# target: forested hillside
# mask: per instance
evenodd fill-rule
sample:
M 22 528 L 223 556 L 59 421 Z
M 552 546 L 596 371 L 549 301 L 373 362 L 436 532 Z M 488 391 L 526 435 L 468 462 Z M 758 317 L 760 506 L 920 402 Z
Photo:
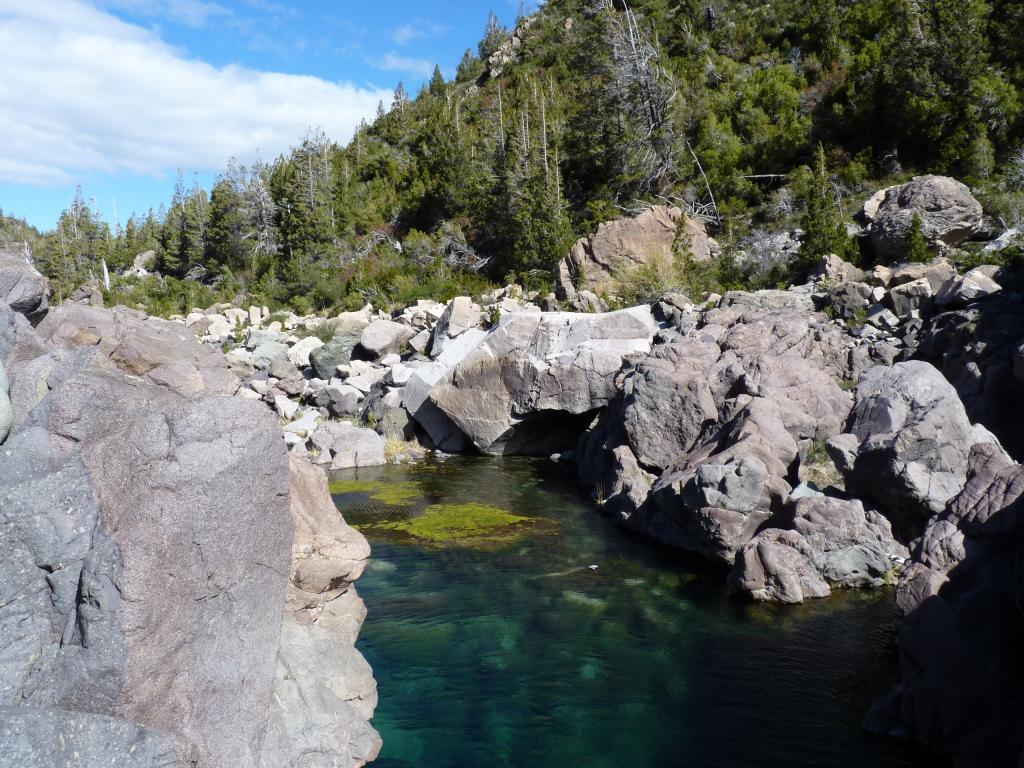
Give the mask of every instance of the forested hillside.
M 180 178 L 173 199 L 113 230 L 79 194 L 51 233 L 29 232 L 14 219 L 0 219 L 2 240 L 29 240 L 38 263 L 62 295 L 101 273 L 102 259 L 115 274 L 131 266 L 136 253 L 154 250 L 157 277 L 118 280 L 120 293 L 164 312 L 246 292 L 266 303 L 308 311 L 373 302 L 381 306 L 429 295 L 439 299 L 506 278 L 543 288 L 573 240 L 602 222 L 654 202 L 671 200 L 707 223 L 728 251 L 755 229 L 805 229 L 805 253 L 857 251 L 840 222 L 853 212 L 852 201 L 883 182 L 929 170 L 961 177 L 1007 223 L 1024 217 L 1024 48 L 1024 3 L 1008 0 L 717 0 L 551 1 L 507 31 L 492 16 L 478 45 L 467 50 L 451 82 L 438 71 L 416 96 L 398 84 L 393 99 L 343 147 L 313 128 L 287 156 L 248 168 L 231 162 L 209 192 Z M 727 279 L 743 280 L 734 268 Z

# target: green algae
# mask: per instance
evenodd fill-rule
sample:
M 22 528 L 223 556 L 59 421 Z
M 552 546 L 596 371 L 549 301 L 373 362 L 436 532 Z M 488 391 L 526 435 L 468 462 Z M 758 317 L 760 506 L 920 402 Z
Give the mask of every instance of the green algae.
M 537 522 L 535 519 L 515 514 L 502 508 L 476 503 L 434 504 L 425 508 L 422 514 L 401 520 L 374 523 L 369 526 L 379 531 L 389 531 L 409 536 L 423 543 L 436 544 L 473 544 L 502 543 L 515 540 L 523 534 L 526 527 Z
M 417 483 L 412 481 L 398 482 L 390 482 L 371 480 L 346 479 L 330 481 L 329 490 L 332 495 L 339 495 L 353 493 L 365 494 L 371 499 L 390 506 L 413 506 L 424 497 L 422 491 Z

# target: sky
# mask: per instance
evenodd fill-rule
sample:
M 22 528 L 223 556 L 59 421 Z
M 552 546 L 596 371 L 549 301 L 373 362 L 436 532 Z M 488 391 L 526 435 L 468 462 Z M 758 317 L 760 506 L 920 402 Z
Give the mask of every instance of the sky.
M 467 46 L 476 48 L 491 9 L 511 28 L 520 9 L 519 0 L 396 0 L 294 0 L 0 0 L 0 209 L 42 229 L 52 229 L 79 185 L 108 221 L 124 224 L 129 216 L 170 201 L 179 168 L 189 184 L 195 179 L 208 188 L 231 156 L 246 164 L 258 157 L 270 161 L 299 142 L 309 128 L 322 128 L 336 141 L 346 144 L 362 117 L 371 120 L 381 99 L 388 105 L 399 80 L 414 94 L 437 65 L 450 78 Z

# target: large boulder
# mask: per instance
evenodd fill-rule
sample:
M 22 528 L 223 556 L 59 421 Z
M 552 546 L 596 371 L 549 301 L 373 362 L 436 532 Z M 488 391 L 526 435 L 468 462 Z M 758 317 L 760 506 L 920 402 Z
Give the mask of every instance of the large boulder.
M 845 475 L 847 489 L 860 497 L 874 501 L 904 534 L 919 531 L 928 518 L 942 511 L 948 501 L 962 489 L 966 480 L 969 451 L 976 442 L 996 442 L 988 431 L 972 425 L 956 392 L 937 369 L 923 361 L 907 361 L 888 367 L 877 366 L 864 374 L 857 387 L 855 402 L 845 433 L 831 440 L 830 450 L 837 465 Z
M 333 337 L 325 344 L 310 351 L 308 360 L 318 378 L 329 380 L 337 375 L 337 366 L 351 363 L 353 351 L 359 343 L 364 329 L 367 325 L 357 322 L 336 325 Z
M 46 278 L 37 271 L 25 254 L 0 248 L 0 300 L 18 312 L 37 322 L 45 315 L 48 307 L 49 287 Z
M 566 313 L 520 313 L 503 316 L 496 327 L 451 370 L 432 386 L 429 400 L 484 453 L 546 453 L 571 445 L 593 417 L 594 412 L 607 404 L 616 394 L 615 376 L 628 356 L 648 353 L 657 327 L 649 307 L 644 306 L 597 315 Z
M 906 255 L 910 234 L 915 216 L 920 219 L 922 232 L 928 242 L 937 248 L 941 246 L 956 246 L 970 239 L 982 230 L 983 222 L 982 206 L 971 194 L 967 186 L 950 177 L 927 175 L 913 178 L 910 182 L 890 188 L 876 211 L 869 230 L 871 243 L 877 255 L 886 260 L 898 259 Z
M 981 445 L 972 450 L 968 482 L 943 513 L 932 520 L 923 536 L 912 546 L 912 561 L 901 576 L 897 602 L 907 613 L 899 639 L 902 679 L 894 694 L 879 704 L 869 721 L 874 730 L 907 732 L 935 752 L 946 755 L 957 768 L 996 768 L 1024 763 L 1024 696 L 1021 691 L 1020 649 L 1024 643 L 1024 621 L 1021 610 L 1021 553 L 1024 549 L 1024 468 L 1008 459 L 993 445 Z
M 876 512 L 866 511 L 860 501 L 838 499 L 816 494 L 794 500 L 788 512 L 779 522 L 788 527 L 767 529 L 758 533 L 739 553 L 729 581 L 733 589 L 756 600 L 798 604 L 809 598 L 829 596 L 833 587 L 860 588 L 881 586 L 892 581 L 899 566 L 908 556 L 906 548 L 895 540 L 888 520 Z
M 0 764 L 40 768 L 64 764 L 204 767 L 294 765 L 310 752 L 299 738 L 273 739 L 278 724 L 294 735 L 315 717 L 323 734 L 315 751 L 333 766 L 358 766 L 375 754 L 375 736 L 366 721 L 375 698 L 350 646 L 360 615 L 352 597 L 332 609 L 347 617 L 331 643 L 312 641 L 302 623 L 281 623 L 289 610 L 289 586 L 298 586 L 327 613 L 333 599 L 358 572 L 366 551 L 355 536 L 328 522 L 329 495 L 299 488 L 276 420 L 261 403 L 199 391 L 183 393 L 150 379 L 152 355 L 171 356 L 157 367 L 173 365 L 173 344 L 144 322 L 138 330 L 157 343 L 156 350 L 120 353 L 107 347 L 113 334 L 122 334 L 120 348 L 143 346 L 113 311 L 105 320 L 92 314 L 93 342 L 76 346 L 63 321 L 49 329 L 61 346 L 46 342 L 0 307 L 0 356 L 11 381 L 16 425 L 4 445 L 4 469 L 0 476 L 0 684 Z M 298 684 L 281 666 L 292 654 L 336 668 L 332 659 L 340 654 L 353 672 L 344 717 L 326 696 L 304 696 L 301 708 L 288 703 L 281 686 Z M 309 525 L 295 523 L 310 494 L 319 504 L 318 538 L 310 545 Z
M 934 364 L 954 386 L 971 420 L 979 422 L 996 434 L 1002 443 L 1015 455 L 1024 455 L 1024 409 L 1020 405 L 1024 400 L 1024 353 L 1019 352 L 1024 344 L 1024 301 L 1020 294 L 1002 292 L 962 309 L 935 314 L 927 320 L 921 334 L 918 355 Z
M 618 276 L 626 270 L 659 262 L 671 263 L 674 256 L 681 221 L 684 228 L 685 245 L 696 262 L 706 261 L 711 258 L 709 239 L 703 224 L 688 218 L 678 207 L 654 206 L 635 217 L 618 219 L 600 224 L 595 234 L 577 241 L 565 259 L 559 264 L 558 279 L 560 294 L 572 300 L 578 291 L 586 290 L 598 295 L 615 291 Z
M 378 359 L 388 354 L 403 352 L 406 344 L 416 333 L 411 327 L 389 320 L 376 320 L 368 325 L 363 331 L 360 337 L 360 348 L 374 359 Z
M 734 306 L 706 311 L 699 319 L 683 324 L 679 337 L 656 347 L 626 373 L 621 390 L 594 427 L 578 442 L 577 465 L 581 480 L 593 488 L 606 507 L 629 526 L 665 542 L 731 566 L 737 553 L 759 530 L 783 511 L 791 490 L 789 482 L 808 444 L 839 434 L 853 402 L 837 381 L 847 374 L 848 353 L 840 332 L 820 314 L 790 307 L 753 309 L 738 297 Z
M 203 393 L 232 394 L 238 389 L 238 378 L 229 371 L 223 354 L 214 348 L 199 343 L 194 334 L 184 326 L 121 307 L 110 310 L 73 303 L 66 303 L 51 310 L 38 327 L 39 336 L 54 346 L 65 349 L 94 348 L 126 373 L 143 377 L 180 394 L 189 395 Z

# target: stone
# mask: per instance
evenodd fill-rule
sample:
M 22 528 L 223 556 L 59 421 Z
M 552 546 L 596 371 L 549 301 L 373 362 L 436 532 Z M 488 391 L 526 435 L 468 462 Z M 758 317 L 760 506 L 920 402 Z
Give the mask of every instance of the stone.
M 696 263 L 711 260 L 709 239 L 703 224 L 686 216 L 679 207 L 654 206 L 635 217 L 618 219 L 600 224 L 596 233 L 577 241 L 568 254 L 559 264 L 557 285 L 560 298 L 574 300 L 578 291 L 586 290 L 596 295 L 614 293 L 617 287 L 617 279 L 622 273 L 641 266 L 649 266 L 658 262 L 671 264 L 681 223 L 684 230 L 684 237 L 692 258 Z
M 865 282 L 866 276 L 864 271 L 834 254 L 824 257 L 812 272 L 812 276 L 818 276 L 837 283 L 843 283 L 847 282 L 860 283 Z
M 258 369 L 269 369 L 280 361 L 287 362 L 288 348 L 286 344 L 276 341 L 268 341 L 257 346 L 252 352 L 253 365 Z
M 469 330 L 478 328 L 482 319 L 482 311 L 469 297 L 461 296 L 451 300 L 434 328 L 430 349 L 430 356 L 435 358 L 441 354 L 448 342 Z
M 856 446 L 849 437 L 830 444 L 830 453 L 845 478 L 847 489 L 858 497 L 874 501 L 902 533 L 918 531 L 929 517 L 942 511 L 949 499 L 959 493 L 966 481 L 968 455 L 974 443 L 995 441 L 993 437 L 978 433 L 969 421 L 955 390 L 932 365 L 920 361 L 910 361 L 868 370 L 859 382 L 846 431 L 856 438 Z
M 229 371 L 223 353 L 200 343 L 187 327 L 119 307 L 111 310 L 72 303 L 67 303 L 50 311 L 37 328 L 41 339 L 58 348 L 69 349 L 92 347 L 126 373 L 157 381 L 181 392 L 188 390 L 231 395 L 238 389 L 238 378 Z M 201 380 L 202 387 L 194 387 L 195 375 Z
M 1024 400 L 1024 375 L 1018 376 L 1015 371 L 1024 372 L 1017 350 L 1024 344 L 1024 301 L 1020 294 L 1004 291 L 964 308 L 934 314 L 927 319 L 920 333 L 919 356 L 935 365 L 954 386 L 971 420 L 983 424 L 995 433 L 1006 448 L 1015 456 L 1024 455 L 1024 410 L 1019 406 Z
M 313 445 L 319 452 L 318 463 L 329 464 L 332 469 L 343 469 L 381 465 L 386 463 L 383 438 L 371 429 L 360 428 L 346 422 L 327 421 L 320 424 L 310 438 Z
M 1018 605 L 1020 594 L 1019 564 L 1024 520 L 1024 469 L 991 444 L 981 444 L 971 451 L 967 484 L 941 514 L 932 519 L 923 535 L 912 546 L 912 556 L 900 579 L 896 602 L 906 613 L 899 640 L 901 680 L 887 701 L 898 717 L 899 725 L 936 753 L 947 756 L 953 765 L 991 766 L 1018 765 L 1024 750 L 1024 706 L 1015 669 L 1024 633 Z
M 865 283 L 859 282 L 841 282 L 829 290 L 829 302 L 832 309 L 832 316 L 840 318 L 848 322 L 862 318 L 870 303 L 871 287 Z
M 935 302 L 939 307 L 959 308 L 1001 292 L 1002 286 L 978 268 L 975 268 L 961 276 L 955 276 L 949 279 L 939 291 L 935 298 Z
M 41 320 L 48 310 L 49 288 L 48 282 L 44 276 L 38 272 L 26 254 L 6 249 L 0 249 L 0 300 L 16 312 L 24 315 L 35 322 Z
M 931 311 L 933 295 L 931 285 L 927 279 L 922 278 L 908 283 L 904 283 L 894 287 L 890 290 L 889 295 L 893 310 L 897 317 L 904 319 L 928 315 Z
M 318 378 L 329 379 L 334 376 L 338 365 L 350 363 L 352 353 L 359 341 L 365 324 L 354 323 L 341 326 L 329 342 L 311 351 L 309 355 L 310 364 Z
M 403 324 L 388 320 L 378 320 L 371 323 L 361 332 L 359 347 L 374 359 L 378 359 L 386 355 L 403 351 L 408 341 L 415 335 L 415 331 Z
M 939 292 L 944 285 L 957 274 L 955 267 L 946 258 L 938 257 L 927 263 L 906 262 L 895 265 L 889 271 L 887 287 L 891 288 L 923 279 L 929 283 L 932 294 Z
M 801 550 L 802 538 L 798 532 L 790 530 L 768 529 L 759 534 L 742 548 L 736 558 L 736 564 L 729 578 L 731 590 L 759 601 L 787 603 L 791 604 L 802 603 L 807 599 L 828 597 L 831 593 L 829 585 Z
M 299 406 L 299 404 L 282 395 L 274 396 L 274 404 L 275 410 L 282 419 L 289 421 L 295 416 Z
M 301 369 L 310 365 L 310 356 L 312 352 L 324 346 L 324 342 L 315 336 L 308 336 L 296 342 L 288 351 L 288 360 Z
M 869 228 L 869 236 L 876 255 L 886 261 L 904 257 L 913 221 L 916 215 L 921 223 L 921 230 L 928 242 L 936 246 L 957 246 L 970 239 L 983 228 L 983 208 L 964 184 L 949 177 L 929 175 L 916 177 L 909 182 L 888 189 Z
M 496 327 L 430 389 L 430 400 L 484 453 L 534 452 L 546 456 L 567 441 L 573 441 L 591 419 L 593 412 L 607 404 L 616 393 L 614 376 L 628 355 L 648 353 L 657 326 L 648 306 L 595 315 L 564 313 L 520 313 L 503 316 Z M 409 411 L 418 419 L 415 408 Z

